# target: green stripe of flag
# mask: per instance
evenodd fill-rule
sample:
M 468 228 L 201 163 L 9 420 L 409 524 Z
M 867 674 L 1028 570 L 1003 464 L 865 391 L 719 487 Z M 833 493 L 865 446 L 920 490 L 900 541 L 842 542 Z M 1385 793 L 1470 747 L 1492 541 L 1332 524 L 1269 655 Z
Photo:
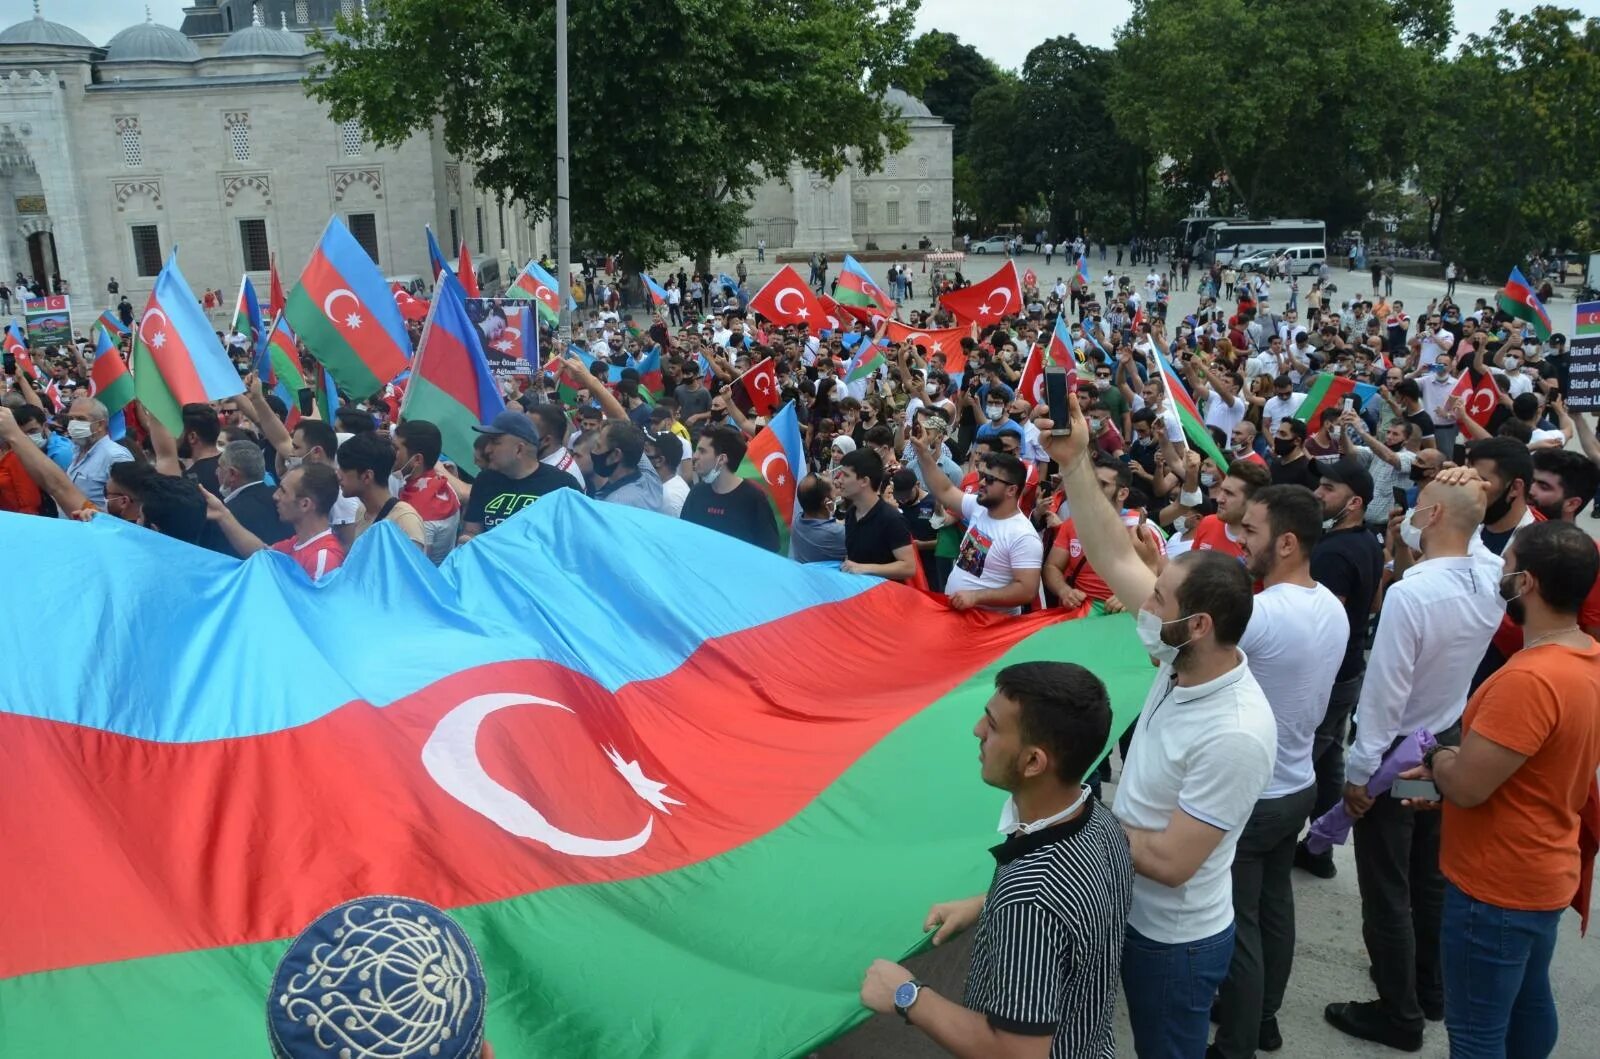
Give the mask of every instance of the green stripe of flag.
M 861 972 L 874 956 L 905 956 L 925 945 L 921 924 L 929 904 L 982 891 L 993 872 L 994 823 L 1004 795 L 981 782 L 971 727 L 992 692 L 994 670 L 1022 660 L 1075 661 L 1093 669 L 1109 687 L 1116 718 L 1107 748 L 1138 713 L 1154 673 L 1126 614 L 1065 623 L 1042 630 L 896 728 L 784 825 L 721 856 L 673 871 L 621 882 L 568 886 L 459 910 L 456 914 L 473 939 L 489 976 L 487 1033 L 498 1054 L 508 1056 L 650 1056 L 654 1059 L 804 1055 L 868 1017 L 857 1001 Z M 270 977 L 287 941 L 275 941 L 34 974 L 0 982 L 0 1055 L 138 1059 L 209 1059 L 266 1054 L 265 1015 Z
M 176 437 L 183 433 L 181 404 L 171 390 L 157 363 L 141 338 L 136 337 L 130 363 L 134 384 L 134 394 L 147 414 L 152 415 Z
M 463 467 L 472 466 L 474 444 L 477 434 L 471 427 L 480 424 L 477 415 L 426 377 L 414 371 L 407 385 L 401 416 L 406 420 L 423 420 L 433 423 L 440 431 L 442 439 L 442 450 L 446 458 Z
M 296 285 L 287 298 L 284 315 L 295 334 L 305 345 L 307 349 L 332 375 L 339 388 L 361 400 L 379 390 L 390 380 L 377 378 L 355 350 L 339 332 L 333 323 L 301 285 Z M 380 326 L 374 321 L 371 326 Z

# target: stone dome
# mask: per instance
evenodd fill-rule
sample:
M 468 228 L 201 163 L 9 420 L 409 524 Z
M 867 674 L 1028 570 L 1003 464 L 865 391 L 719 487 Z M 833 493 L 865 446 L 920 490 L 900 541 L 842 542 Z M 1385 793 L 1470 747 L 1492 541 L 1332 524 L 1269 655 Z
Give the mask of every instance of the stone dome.
M 925 103 L 899 88 L 891 86 L 885 93 L 884 101 L 891 106 L 896 107 L 904 118 L 933 118 L 934 116 Z
M 145 22 L 130 27 L 118 33 L 106 44 L 106 62 L 193 62 L 200 59 L 200 53 L 193 41 L 176 29 L 151 22 Z
M 296 34 L 288 31 L 272 29 L 262 25 L 251 25 L 238 30 L 229 36 L 217 54 L 221 57 L 299 57 L 305 55 L 307 50 L 302 38 Z
M 61 24 L 46 20 L 38 13 L 32 18 L 18 23 L 0 31 L 0 45 L 37 45 L 63 47 L 94 48 L 94 44 L 78 32 Z

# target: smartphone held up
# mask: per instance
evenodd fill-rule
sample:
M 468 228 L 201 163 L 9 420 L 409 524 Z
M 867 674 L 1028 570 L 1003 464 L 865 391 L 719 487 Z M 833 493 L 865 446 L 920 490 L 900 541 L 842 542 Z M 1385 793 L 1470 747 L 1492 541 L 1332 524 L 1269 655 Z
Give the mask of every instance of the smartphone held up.
M 1071 422 L 1068 395 L 1070 391 L 1070 384 L 1067 370 L 1058 364 L 1051 363 L 1044 370 L 1044 390 L 1049 417 L 1052 423 L 1051 436 L 1068 436 L 1071 432 Z

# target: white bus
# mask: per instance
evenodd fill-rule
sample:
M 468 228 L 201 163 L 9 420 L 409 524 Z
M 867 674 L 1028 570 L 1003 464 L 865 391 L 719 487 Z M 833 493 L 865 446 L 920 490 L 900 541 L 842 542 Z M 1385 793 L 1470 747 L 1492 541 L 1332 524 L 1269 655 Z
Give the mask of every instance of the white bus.
M 1206 258 L 1225 264 L 1259 250 L 1279 250 L 1291 247 L 1326 246 L 1326 229 L 1323 221 L 1304 219 L 1273 219 L 1258 221 L 1232 221 L 1213 225 L 1206 233 Z

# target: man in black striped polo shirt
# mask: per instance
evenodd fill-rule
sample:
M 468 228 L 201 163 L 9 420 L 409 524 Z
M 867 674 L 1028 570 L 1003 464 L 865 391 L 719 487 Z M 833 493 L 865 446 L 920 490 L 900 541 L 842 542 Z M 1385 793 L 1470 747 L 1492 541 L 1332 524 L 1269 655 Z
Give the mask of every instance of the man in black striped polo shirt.
M 1115 1056 L 1113 1020 L 1125 920 L 1132 902 L 1133 870 L 1127 837 L 1115 819 L 1082 782 L 1107 744 L 1112 714 L 1103 682 L 1081 666 L 1051 661 L 1011 665 L 996 674 L 996 690 L 976 727 L 983 781 L 1009 792 L 998 829 L 1008 837 L 991 851 L 998 864 L 987 895 L 933 906 L 924 924 L 937 945 L 976 924 L 977 930 L 963 1004 L 957 1004 L 917 982 L 906 968 L 881 958 L 868 969 L 860 992 L 863 1005 L 880 1012 L 895 1011 L 955 1056 L 1090 1059 Z

